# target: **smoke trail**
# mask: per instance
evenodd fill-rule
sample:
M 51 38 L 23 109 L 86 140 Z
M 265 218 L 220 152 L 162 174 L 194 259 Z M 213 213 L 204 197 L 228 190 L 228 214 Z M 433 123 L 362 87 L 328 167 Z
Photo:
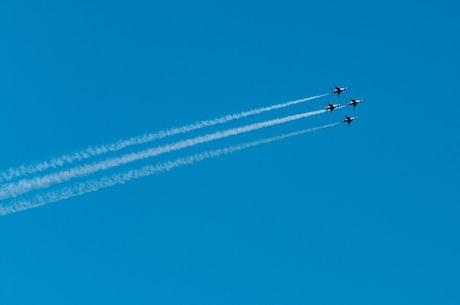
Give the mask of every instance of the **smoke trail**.
M 216 132 L 197 137 L 179 141 L 175 143 L 152 148 L 137 152 L 129 153 L 122 156 L 95 162 L 42 176 L 30 179 L 21 180 L 13 183 L 6 184 L 0 187 L 0 200 L 11 197 L 15 197 L 33 190 L 45 188 L 55 184 L 66 182 L 72 179 L 112 168 L 132 162 L 152 157 L 169 152 L 178 150 L 204 143 L 256 130 L 267 127 L 281 124 L 319 114 L 326 112 L 326 110 L 318 110 L 316 111 L 308 112 L 265 121 L 239 127 Z
M 14 200 L 6 206 L 0 206 L 0 215 L 4 215 L 42 206 L 51 203 L 82 195 L 86 193 L 93 192 L 119 184 L 123 184 L 132 180 L 171 170 L 184 165 L 189 165 L 210 158 L 215 158 L 262 144 L 266 144 L 318 130 L 335 126 L 340 123 L 334 123 L 314 128 L 306 129 L 282 135 L 260 140 L 238 145 L 216 150 L 212 150 L 171 161 L 145 166 L 139 169 L 131 170 L 122 173 L 118 173 L 97 179 L 77 183 L 69 187 L 65 187 L 41 195 L 37 195 L 28 200 Z
M 291 106 L 302 103 L 329 95 L 329 93 L 315 96 L 292 101 L 242 112 L 228 115 L 210 120 L 206 120 L 179 127 L 164 130 L 157 132 L 134 137 L 113 143 L 87 148 L 71 154 L 68 154 L 45 161 L 27 166 L 23 165 L 18 167 L 12 167 L 5 171 L 0 173 L 0 182 L 4 181 L 8 181 L 43 171 L 52 168 L 57 168 L 66 164 L 70 164 L 77 161 L 80 161 L 111 152 L 115 152 L 134 145 L 138 145 L 148 143 L 155 140 L 192 131 L 203 128 L 217 125 L 266 112 Z

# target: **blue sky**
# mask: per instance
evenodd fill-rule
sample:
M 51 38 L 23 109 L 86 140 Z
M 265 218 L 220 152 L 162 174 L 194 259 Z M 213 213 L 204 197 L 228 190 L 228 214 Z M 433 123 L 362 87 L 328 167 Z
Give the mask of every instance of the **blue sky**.
M 337 121 L 346 113 L 361 117 L 351 128 L 340 126 L 207 161 L 76 198 L 0 218 L 0 304 L 412 304 L 460 304 L 459 185 L 460 159 L 458 85 L 460 66 L 458 3 L 454 1 L 388 1 L 377 4 L 366 1 L 334 1 L 309 3 L 305 1 L 170 2 L 156 5 L 146 1 L 4 1 L 0 5 L 0 84 L 2 145 L 0 160 L 1 169 L 156 130 L 326 92 L 335 84 L 351 87 L 341 98 L 331 97 L 238 123 L 236 125 L 323 107 L 329 101 L 345 103 L 351 96 L 367 100 L 355 110 L 347 109 L 229 139 L 193 150 L 218 147 Z

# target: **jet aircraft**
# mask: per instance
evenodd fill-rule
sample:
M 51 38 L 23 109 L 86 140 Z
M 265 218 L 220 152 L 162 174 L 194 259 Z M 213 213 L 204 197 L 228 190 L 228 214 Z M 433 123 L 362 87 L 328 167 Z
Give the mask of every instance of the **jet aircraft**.
M 333 112 L 334 110 L 335 109 L 341 106 L 340 104 L 333 104 L 329 103 L 325 108 L 326 112 L 327 111 Z
M 345 91 L 349 89 L 346 87 L 341 87 L 335 86 L 335 88 L 332 92 L 332 94 L 337 94 L 339 97 L 340 95 L 343 91 Z
M 358 119 L 358 117 L 349 117 L 347 114 L 345 118 L 343 121 L 343 123 L 347 123 L 348 125 L 349 127 L 350 125 L 354 120 Z
M 356 99 L 351 98 L 351 100 L 348 104 L 349 106 L 353 106 L 354 109 L 358 104 L 359 104 L 363 102 L 364 102 L 364 100 Z

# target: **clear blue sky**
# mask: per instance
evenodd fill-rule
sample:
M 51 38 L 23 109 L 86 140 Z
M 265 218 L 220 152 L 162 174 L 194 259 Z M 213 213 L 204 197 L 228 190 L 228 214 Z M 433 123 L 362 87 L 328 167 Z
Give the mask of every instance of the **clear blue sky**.
M 37 1 L 5 0 L 0 3 L 0 91 L 1 169 L 148 132 L 235 112 L 327 92 L 336 83 L 351 88 L 342 98 L 330 97 L 269 115 L 274 116 L 322 108 L 327 101 L 346 102 L 350 96 L 366 99 L 366 103 L 346 112 L 361 117 L 351 128 L 340 126 L 186 167 L 94 193 L 0 218 L 0 304 L 340 304 L 460 304 L 459 184 L 460 180 L 459 94 L 460 48 L 459 1 L 327 1 L 165 1 L 164 5 L 146 1 Z M 216 147 L 340 120 L 346 111 L 332 113 L 205 146 Z

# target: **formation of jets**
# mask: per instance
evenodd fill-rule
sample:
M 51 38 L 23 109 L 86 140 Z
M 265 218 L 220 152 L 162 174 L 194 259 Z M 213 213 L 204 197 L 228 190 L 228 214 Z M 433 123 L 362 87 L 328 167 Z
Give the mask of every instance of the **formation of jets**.
M 335 86 L 331 93 L 333 94 L 337 94 L 337 96 L 340 96 L 340 94 L 348 89 L 347 87 L 343 87 Z M 363 102 L 364 102 L 364 100 L 351 98 L 351 100 L 346 104 L 354 108 L 359 104 Z M 328 104 L 325 108 L 326 112 L 327 111 L 333 112 L 335 108 L 336 109 L 343 106 L 340 104 L 336 104 L 328 103 Z M 347 115 L 346 115 L 342 122 L 347 124 L 349 126 L 354 121 L 358 119 L 358 117 L 351 117 Z

